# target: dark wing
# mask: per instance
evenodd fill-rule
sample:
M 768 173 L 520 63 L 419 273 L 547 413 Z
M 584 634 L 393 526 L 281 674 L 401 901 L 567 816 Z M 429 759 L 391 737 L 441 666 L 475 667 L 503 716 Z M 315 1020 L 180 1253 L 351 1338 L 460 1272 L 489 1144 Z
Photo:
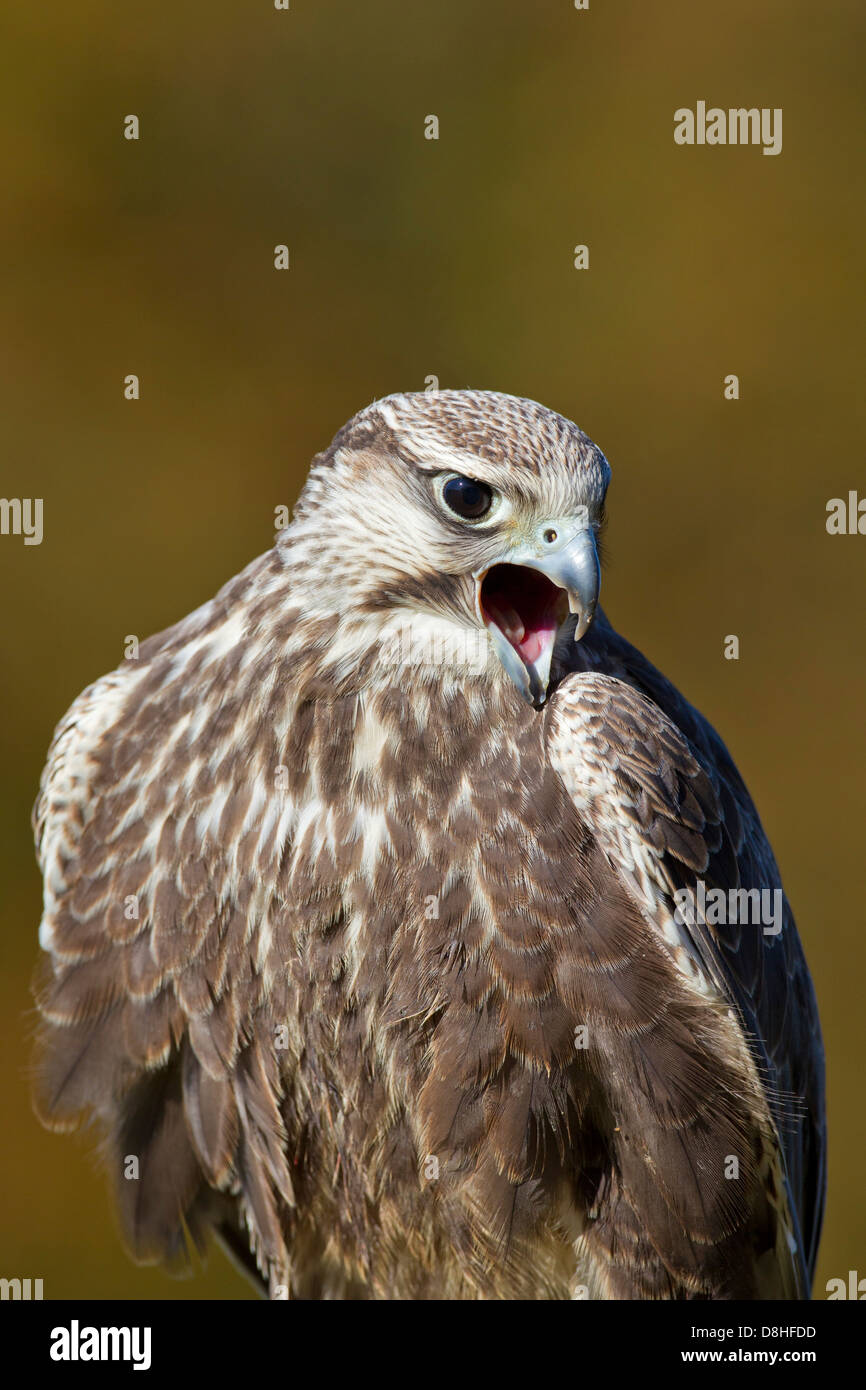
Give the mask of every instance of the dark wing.
M 153 640 L 138 662 L 109 675 L 82 693 L 56 731 L 34 816 L 46 897 L 40 940 L 46 954 L 36 992 L 43 1021 L 36 1097 L 39 1116 L 51 1127 L 71 1128 L 87 1113 L 102 1131 L 127 1239 L 135 1256 L 144 1261 L 185 1257 L 187 1232 L 198 1242 L 206 1226 L 222 1227 L 226 1242 L 238 1253 L 251 1246 L 261 1271 L 287 1283 L 286 1227 L 293 1196 L 287 1157 L 286 1086 L 291 1044 L 275 1031 L 290 1018 L 287 929 L 280 896 L 263 894 L 261 882 L 278 882 L 280 813 L 267 803 L 268 768 L 231 756 L 233 720 L 240 716 L 223 683 L 222 612 L 212 610 L 197 642 Z
M 810 1282 L 813 1278 L 822 1226 L 826 1192 L 826 1137 L 824 1051 L 815 993 L 790 905 L 784 896 L 782 931 L 776 936 L 732 931 L 723 943 L 726 976 L 738 1002 L 749 1001 L 755 1035 L 764 1042 L 778 1093 L 779 1121 L 785 1144 L 789 1179 L 794 1194 Z M 751 797 L 725 745 L 710 723 L 635 649 L 620 639 L 628 673 L 670 718 L 698 756 L 719 797 L 725 825 L 735 844 L 741 885 L 748 887 L 782 888 L 778 866 Z
M 751 800 L 720 739 L 709 726 L 639 654 L 616 637 L 616 661 L 624 680 L 600 675 L 571 675 L 561 684 L 552 705 L 551 754 L 578 806 L 591 814 L 593 831 L 647 914 L 674 942 L 674 953 L 684 977 L 694 975 L 697 985 L 714 989 L 735 1008 L 764 1091 L 783 1157 L 791 1227 L 788 1244 L 797 1244 L 800 1294 L 807 1297 L 814 1266 L 824 1201 L 824 1129 L 823 1054 L 814 993 L 787 899 L 780 933 L 768 936 L 759 925 L 674 925 L 675 893 L 704 881 L 707 889 L 782 889 L 777 868 Z

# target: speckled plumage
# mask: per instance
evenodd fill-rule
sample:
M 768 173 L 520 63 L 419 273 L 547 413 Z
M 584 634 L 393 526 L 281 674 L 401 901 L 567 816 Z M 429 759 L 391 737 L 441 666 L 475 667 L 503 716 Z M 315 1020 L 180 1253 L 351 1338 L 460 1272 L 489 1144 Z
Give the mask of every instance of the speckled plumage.
M 814 996 L 789 908 L 776 938 L 749 926 L 683 928 L 673 919 L 673 892 L 700 879 L 720 887 L 779 887 L 776 865 L 742 780 L 712 728 L 600 614 L 579 645 L 560 634 L 549 701 L 532 709 L 506 679 L 477 620 L 471 576 L 495 548 L 542 516 L 585 506 L 598 529 L 610 470 L 600 452 L 573 424 L 533 403 L 482 391 L 392 396 L 356 416 L 315 461 L 290 528 L 210 603 L 142 646 L 139 657 L 84 691 L 56 731 L 35 816 L 45 892 L 40 1114 L 57 1127 L 92 1112 L 104 1134 L 128 1240 L 139 1258 L 172 1259 L 210 1227 L 276 1291 L 307 1297 L 807 1297 L 824 1203 L 823 1062 Z M 428 483 L 443 468 L 482 478 L 512 500 L 500 525 L 474 532 L 436 509 Z M 121 1175 L 128 1154 L 140 1158 L 138 1182 Z

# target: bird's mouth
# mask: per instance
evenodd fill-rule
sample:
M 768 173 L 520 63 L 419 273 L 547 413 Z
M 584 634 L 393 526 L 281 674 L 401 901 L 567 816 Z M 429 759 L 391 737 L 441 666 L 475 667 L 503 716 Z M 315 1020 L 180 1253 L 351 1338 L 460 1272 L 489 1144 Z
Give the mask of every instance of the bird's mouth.
M 490 635 L 502 666 L 527 702 L 538 708 L 543 705 L 548 692 L 553 651 L 559 631 L 570 613 L 569 594 L 540 571 L 518 564 L 496 563 L 480 576 L 478 586 L 478 607 L 480 615 Z
M 527 667 L 535 666 L 543 656 L 552 650 L 559 629 L 569 614 L 568 594 L 540 572 L 524 566 L 501 563 L 492 566 L 483 577 L 479 591 L 479 602 L 485 625 L 498 629 Z
M 559 636 L 570 614 L 574 616 L 573 641 L 580 641 L 594 620 L 599 595 L 600 571 L 594 533 L 583 519 L 541 523 L 536 543 L 525 545 L 475 572 L 477 616 L 483 623 L 505 672 L 525 700 L 537 709 L 544 705 L 550 689 L 553 652 Z

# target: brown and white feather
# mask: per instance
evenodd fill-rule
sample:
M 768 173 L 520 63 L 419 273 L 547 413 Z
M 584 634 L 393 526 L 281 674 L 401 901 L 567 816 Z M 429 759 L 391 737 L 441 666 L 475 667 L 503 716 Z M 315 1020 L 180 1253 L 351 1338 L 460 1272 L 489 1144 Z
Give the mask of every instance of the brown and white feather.
M 489 649 L 471 670 L 445 660 L 396 671 L 389 655 L 395 624 L 407 624 L 421 644 L 458 642 L 478 630 L 471 576 L 487 555 L 484 535 L 456 536 L 424 502 L 425 475 L 453 467 L 513 491 L 515 509 L 602 506 L 610 469 L 576 426 L 538 405 L 486 392 L 390 397 L 358 415 L 315 462 L 291 526 L 206 606 L 142 646 L 139 657 L 84 691 L 56 731 L 34 817 L 46 897 L 42 929 L 40 1115 L 60 1128 L 89 1113 L 102 1131 L 127 1237 L 138 1258 L 172 1260 L 212 1229 L 271 1286 L 305 1297 L 448 1298 L 807 1297 L 823 1202 L 823 1068 L 814 998 L 789 908 L 779 939 L 744 930 L 688 932 L 673 919 L 673 892 L 701 877 L 718 886 L 779 887 L 778 872 L 750 799 L 719 738 L 665 680 L 599 616 L 583 642 L 558 645 L 555 690 L 542 711 L 524 704 Z M 139 1181 L 123 1180 L 127 1156 L 139 1159 Z M 738 1181 L 724 1177 L 730 1154 L 741 1166 Z

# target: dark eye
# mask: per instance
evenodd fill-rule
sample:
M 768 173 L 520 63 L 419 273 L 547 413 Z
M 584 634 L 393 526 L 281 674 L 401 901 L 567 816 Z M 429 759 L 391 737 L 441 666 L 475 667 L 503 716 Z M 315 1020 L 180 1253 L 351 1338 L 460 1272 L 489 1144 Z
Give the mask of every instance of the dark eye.
M 492 501 L 492 491 L 487 485 L 464 476 L 456 476 L 447 480 L 442 489 L 442 497 L 448 507 L 460 517 L 472 520 L 481 518 L 489 511 Z

